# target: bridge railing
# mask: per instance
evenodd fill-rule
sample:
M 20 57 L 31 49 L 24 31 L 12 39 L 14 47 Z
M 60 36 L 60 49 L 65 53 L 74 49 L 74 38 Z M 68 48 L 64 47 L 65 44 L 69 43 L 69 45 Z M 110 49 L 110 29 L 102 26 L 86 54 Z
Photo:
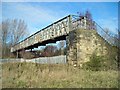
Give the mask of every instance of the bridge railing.
M 13 52 L 17 50 L 19 50 L 25 48 L 29 46 L 31 46 L 37 43 L 42 42 L 47 40 L 52 39 L 59 36 L 66 35 L 69 33 L 71 20 L 71 15 L 69 15 L 59 20 L 44 28 L 32 35 L 19 43 L 15 45 L 11 48 L 11 52 Z
M 11 48 L 11 52 L 12 52 L 26 48 L 35 44 L 40 43 L 47 40 L 56 38 L 57 37 L 64 35 L 67 35 L 71 30 L 75 30 L 76 28 L 80 28 L 89 30 L 93 30 L 92 29 L 97 31 L 100 36 L 101 36 L 111 44 L 113 44 L 113 40 L 114 38 L 105 32 L 104 29 L 101 28 L 97 23 L 93 21 L 89 21 L 86 17 L 80 17 L 77 15 L 69 15 L 59 20 L 44 28 L 32 35 L 27 38 L 14 46 Z
M 80 18 L 80 17 L 76 15 L 72 15 L 72 30 L 74 30 L 78 28 L 82 28 L 85 29 L 86 28 L 85 23 L 86 25 L 86 21 L 85 18 L 81 19 Z
M 117 37 L 115 39 L 114 34 L 111 33 L 111 34 L 106 31 L 105 32 L 105 28 L 104 30 L 100 25 L 95 22 L 96 30 L 98 34 L 102 37 L 110 44 L 114 46 L 118 46 L 118 44 L 120 41 Z
M 90 26 L 86 18 L 87 17 L 80 18 L 79 16 L 75 15 L 69 15 L 55 22 L 39 31 L 29 37 L 17 44 L 11 48 L 11 52 L 13 52 L 17 50 L 23 49 L 33 45 L 37 43 L 42 42 L 47 40 L 52 39 L 59 36 L 66 35 L 70 32 L 69 31 L 73 30 L 79 27 L 79 28 L 88 29 L 93 29 L 91 28 L 90 27 Z
M 72 27 L 73 25 L 72 29 L 74 30 L 78 28 L 86 29 L 89 30 L 93 29 L 94 31 L 96 29 L 95 24 L 95 23 L 96 22 L 90 21 L 84 16 L 85 17 L 81 17 L 77 15 L 72 15 Z
M 73 30 L 77 28 L 81 28 L 89 30 L 96 30 L 99 35 L 103 38 L 110 44 L 115 46 L 119 46 L 120 47 L 118 43 L 120 43 L 120 41 L 117 37 L 115 38 L 113 34 L 108 33 L 99 25 L 94 21 L 88 21 L 86 17 L 82 17 L 84 18 L 82 20 L 79 16 L 75 15 L 72 15 L 72 20 L 73 26 L 72 24 L 73 28 L 72 26 Z

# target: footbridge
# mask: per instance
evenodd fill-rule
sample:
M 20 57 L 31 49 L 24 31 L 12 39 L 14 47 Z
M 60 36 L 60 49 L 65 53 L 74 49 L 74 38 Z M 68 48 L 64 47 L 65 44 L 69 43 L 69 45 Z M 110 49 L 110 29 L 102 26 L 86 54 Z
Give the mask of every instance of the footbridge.
M 40 30 L 32 35 L 28 37 L 22 41 L 11 47 L 11 52 L 15 54 L 18 58 L 20 53 L 23 51 L 36 48 L 39 46 L 43 46 L 49 43 L 56 43 L 56 41 L 65 40 L 66 40 L 66 44 L 67 50 L 66 55 L 62 57 L 63 56 L 57 57 L 47 57 L 35 59 L 38 63 L 38 61 L 42 63 L 60 63 L 65 61 L 65 63 L 67 62 L 68 64 L 81 66 L 84 63 L 90 60 L 90 57 L 95 53 L 100 56 L 105 56 L 111 53 L 109 51 L 114 40 L 114 38 L 113 38 L 108 34 L 94 21 L 89 20 L 86 16 L 81 16 L 81 17 L 74 15 L 69 15 L 59 20 L 44 28 Z M 113 42 L 110 42 L 111 41 Z
M 95 29 L 95 26 L 93 21 L 92 23 L 88 21 L 86 17 L 81 17 L 74 15 L 69 15 L 59 20 L 44 28 L 40 30 L 32 35 L 28 37 L 22 41 L 11 47 L 11 52 L 15 52 L 20 51 L 24 49 L 25 50 L 36 48 L 39 46 L 41 46 L 49 43 L 53 43 L 60 40 L 66 40 L 66 36 L 68 36 L 71 31 L 74 30 L 79 27 L 79 28 L 86 29 Z

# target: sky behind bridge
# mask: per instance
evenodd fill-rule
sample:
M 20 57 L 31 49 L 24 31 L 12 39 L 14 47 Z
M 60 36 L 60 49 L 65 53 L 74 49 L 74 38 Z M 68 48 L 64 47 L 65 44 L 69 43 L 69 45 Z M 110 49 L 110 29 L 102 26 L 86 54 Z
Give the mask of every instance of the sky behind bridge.
M 101 27 L 105 28 L 109 28 L 111 32 L 111 33 L 115 34 L 117 33 L 118 23 L 118 3 L 116 2 L 2 2 L 2 18 L 0 18 L 0 21 L 7 19 L 23 19 L 26 23 L 27 24 L 30 35 L 49 25 L 54 22 L 70 14 L 72 14 L 76 15 L 78 11 L 79 12 L 86 12 L 84 11 L 89 10 L 91 12 L 93 20 L 97 22 Z
M 77 14 L 77 12 L 86 12 L 84 11 L 89 10 L 92 14 L 93 20 L 97 22 L 101 27 L 105 28 L 109 28 L 112 33 L 117 33 L 116 27 L 117 29 L 118 27 L 118 3 L 116 2 L 106 2 L 108 3 L 102 2 L 84 2 L 86 3 L 80 2 L 36 2 L 38 3 L 32 2 L 31 3 L 25 2 L 3 2 L 2 5 L 2 20 L 8 19 L 13 19 L 18 18 L 16 19 L 21 19 L 25 20 L 25 21 L 28 26 L 28 27 L 30 34 L 32 34 L 39 30 L 60 19 L 70 14 Z

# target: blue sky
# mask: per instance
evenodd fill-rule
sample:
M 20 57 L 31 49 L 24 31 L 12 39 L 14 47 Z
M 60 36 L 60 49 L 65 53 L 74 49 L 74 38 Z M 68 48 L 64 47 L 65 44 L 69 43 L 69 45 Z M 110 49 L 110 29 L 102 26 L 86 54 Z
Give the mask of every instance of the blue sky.
M 118 2 L 120 0 L 2 0 L 2 2 Z
M 37 3 L 33 2 L 30 3 L 26 2 L 3 2 L 2 5 L 2 20 L 8 19 L 15 19 L 15 18 L 19 19 L 23 19 L 26 23 L 28 27 L 29 33 L 30 35 L 54 22 L 61 18 L 70 14 L 77 14 L 77 12 L 83 12 L 87 10 L 89 10 L 92 14 L 93 20 L 97 22 L 101 27 L 105 28 L 109 28 L 112 34 L 113 33 L 117 33 L 116 27 L 117 29 L 118 27 L 118 3 L 116 2 L 83 2 L 85 3 L 81 2 L 35 2 Z M 1 21 L 1 17 L 0 19 Z

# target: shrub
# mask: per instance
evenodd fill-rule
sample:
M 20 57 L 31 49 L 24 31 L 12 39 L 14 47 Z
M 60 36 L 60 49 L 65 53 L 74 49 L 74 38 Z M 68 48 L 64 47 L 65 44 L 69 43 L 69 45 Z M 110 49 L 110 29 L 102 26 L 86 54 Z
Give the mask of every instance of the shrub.
M 25 82 L 21 80 L 19 82 L 18 80 L 17 87 L 22 88 L 26 87 L 26 82 Z
M 88 69 L 93 71 L 97 71 L 101 70 L 103 59 L 103 57 L 101 56 L 97 56 L 96 54 L 92 54 L 91 58 L 90 56 L 90 61 L 84 64 L 83 67 L 83 68 Z

